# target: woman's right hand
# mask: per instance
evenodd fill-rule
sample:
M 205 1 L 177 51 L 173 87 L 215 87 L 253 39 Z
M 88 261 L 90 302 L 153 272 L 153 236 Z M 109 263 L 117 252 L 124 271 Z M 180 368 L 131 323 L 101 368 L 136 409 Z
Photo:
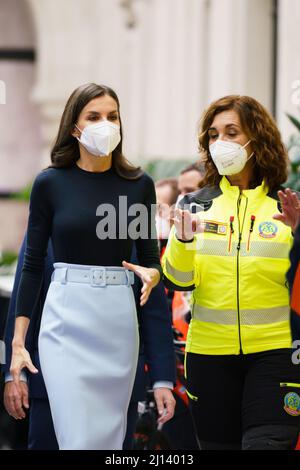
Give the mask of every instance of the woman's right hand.
M 174 212 L 174 218 L 170 219 L 174 222 L 174 225 L 176 230 L 177 238 L 184 241 L 189 241 L 193 240 L 195 234 L 204 232 L 204 224 L 196 214 L 192 214 L 190 211 L 177 208 Z
M 30 372 L 34 374 L 38 373 L 38 369 L 34 366 L 32 362 L 29 354 L 25 347 L 20 345 L 12 345 L 12 358 L 10 370 L 13 380 L 19 392 L 20 390 L 20 374 L 22 369 L 26 367 Z
M 4 392 L 4 404 L 5 408 L 9 415 L 17 419 L 24 419 L 26 416 L 25 411 L 29 408 L 28 389 L 28 384 L 22 381 L 20 383 L 21 394 L 17 389 L 16 385 L 13 381 L 9 381 L 5 383 Z

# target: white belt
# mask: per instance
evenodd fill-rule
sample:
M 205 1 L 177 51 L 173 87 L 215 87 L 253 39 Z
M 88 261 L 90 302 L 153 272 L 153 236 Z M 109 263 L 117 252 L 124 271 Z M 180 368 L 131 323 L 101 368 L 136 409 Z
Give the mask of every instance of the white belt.
M 87 283 L 94 287 L 104 287 L 107 285 L 126 285 L 128 286 L 134 284 L 134 273 L 130 271 L 120 268 L 112 268 L 100 267 L 81 269 L 69 267 L 63 267 L 54 269 L 51 280 L 54 281 L 58 281 L 65 285 L 68 282 L 83 283 Z

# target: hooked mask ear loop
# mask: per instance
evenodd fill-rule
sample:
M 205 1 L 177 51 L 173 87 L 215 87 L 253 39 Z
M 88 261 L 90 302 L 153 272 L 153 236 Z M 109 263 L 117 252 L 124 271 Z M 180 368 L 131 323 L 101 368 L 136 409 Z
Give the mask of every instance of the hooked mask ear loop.
M 248 158 L 247 157 L 247 162 L 251 159 L 254 154 L 254 150 Z M 243 147 L 244 148 L 246 148 L 249 143 L 251 142 L 251 139 L 249 140 L 248 141 Z
M 75 126 L 78 130 L 78 132 L 79 130 L 82 135 L 82 133 L 83 131 L 75 124 Z M 80 136 L 80 137 L 76 136 L 76 138 L 80 143 L 80 141 L 81 135 Z

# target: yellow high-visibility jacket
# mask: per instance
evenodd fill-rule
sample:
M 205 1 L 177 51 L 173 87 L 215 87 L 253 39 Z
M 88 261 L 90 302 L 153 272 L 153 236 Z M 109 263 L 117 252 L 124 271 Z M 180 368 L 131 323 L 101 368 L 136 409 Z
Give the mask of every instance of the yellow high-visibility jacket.
M 264 183 L 254 189 L 240 191 L 237 186 L 231 186 L 227 178 L 223 177 L 218 187 L 206 187 L 184 197 L 180 202 L 180 207 L 195 212 L 204 222 L 204 232 L 195 236 L 193 241 L 184 243 L 176 238 L 174 226 L 171 231 L 167 247 L 162 262 L 166 285 L 177 290 L 193 290 L 192 317 L 188 332 L 186 352 L 216 355 L 248 354 L 268 350 L 291 347 L 291 338 L 289 318 L 289 294 L 285 276 L 289 266 L 289 253 L 292 243 L 291 229 L 279 221 L 272 218 L 279 210 L 277 191 L 270 193 Z

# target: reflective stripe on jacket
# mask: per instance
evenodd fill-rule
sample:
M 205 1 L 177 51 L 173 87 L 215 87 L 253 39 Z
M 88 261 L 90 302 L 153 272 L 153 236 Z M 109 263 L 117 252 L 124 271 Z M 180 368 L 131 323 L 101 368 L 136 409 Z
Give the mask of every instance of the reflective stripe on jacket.
M 162 261 L 166 283 L 178 290 L 193 290 L 192 318 L 188 333 L 187 352 L 206 354 L 245 354 L 274 349 L 291 347 L 291 339 L 289 319 L 289 294 L 285 277 L 289 264 L 289 252 L 292 242 L 291 229 L 272 217 L 279 211 L 277 192 L 270 194 L 267 187 L 263 184 L 253 189 L 240 192 L 238 187 L 231 186 L 227 178 L 223 177 L 218 188 L 204 188 L 188 195 L 180 201 L 180 207 L 197 213 L 204 223 L 204 232 L 196 235 L 192 242 L 184 243 L 176 239 L 174 227 L 172 228 L 165 254 Z

